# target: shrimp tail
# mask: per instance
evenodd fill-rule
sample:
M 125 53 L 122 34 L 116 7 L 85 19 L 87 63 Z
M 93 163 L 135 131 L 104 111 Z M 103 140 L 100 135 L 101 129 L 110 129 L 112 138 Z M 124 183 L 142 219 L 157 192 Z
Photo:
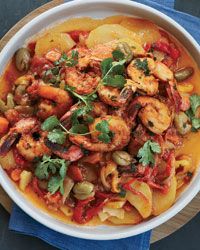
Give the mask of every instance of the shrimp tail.
M 18 133 L 11 133 L 13 134 L 9 134 L 3 143 L 1 144 L 0 149 L 0 154 L 1 156 L 7 154 L 10 150 L 12 146 L 16 143 L 19 138 L 20 134 Z

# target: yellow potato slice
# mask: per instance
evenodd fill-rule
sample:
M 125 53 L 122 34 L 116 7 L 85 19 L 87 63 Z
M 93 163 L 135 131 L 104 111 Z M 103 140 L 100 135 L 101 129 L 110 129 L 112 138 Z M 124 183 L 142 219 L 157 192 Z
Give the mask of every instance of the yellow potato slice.
M 69 51 L 73 46 L 74 48 L 75 43 L 72 39 L 68 34 L 60 33 L 48 33 L 38 39 L 36 45 L 35 50 L 35 54 L 39 56 L 42 56 L 52 49 L 57 49 L 61 52 L 65 52 Z
M 12 150 L 10 151 L 4 156 L 0 156 L 0 164 L 2 167 L 2 168 L 7 170 L 12 168 L 16 165 L 13 154 Z
M 152 211 L 152 193 L 150 188 L 149 185 L 144 182 L 141 182 L 136 180 L 131 185 L 134 190 L 140 194 L 134 194 L 133 192 L 129 191 L 127 191 L 126 198 L 131 204 L 131 205 L 135 207 L 142 216 L 144 218 L 146 218 L 150 216 Z
M 118 217 L 113 217 L 113 216 L 106 219 L 109 221 L 113 223 L 114 224 L 119 224 L 117 225 L 124 224 L 129 225 L 136 224 L 142 221 L 142 217 L 138 212 L 136 209 L 131 210 L 133 211 L 127 212 L 125 210 L 124 217 L 123 219 L 116 218 Z
M 154 190 L 153 193 L 153 207 L 152 214 L 156 216 L 162 213 L 171 207 L 175 200 L 176 196 L 176 192 L 177 182 L 175 177 L 173 177 L 171 181 L 171 185 L 169 190 L 167 194 L 163 194 L 162 192 Z
M 152 43 L 158 40 L 161 36 L 158 28 L 155 24 L 148 20 L 142 19 L 133 18 L 129 17 L 125 17 L 120 24 L 121 25 L 126 28 L 134 32 L 137 37 L 141 40 L 142 44 L 147 43 Z
M 73 18 L 66 21 L 62 23 L 56 25 L 56 26 L 49 29 L 47 30 L 50 32 L 56 32 L 61 33 L 68 32 L 76 30 L 83 31 L 90 31 L 104 24 L 117 24 L 121 22 L 125 17 L 123 16 L 113 16 L 103 19 L 93 19 L 89 17 Z
M 23 191 L 25 191 L 26 188 L 31 181 L 32 179 L 32 173 L 29 171 L 23 170 L 20 175 L 19 188 Z
M 132 40 L 136 40 L 136 42 L 140 42 L 137 38 L 133 32 L 125 28 L 118 24 L 105 24 L 91 31 L 86 42 L 88 48 L 92 48 L 99 44 L 101 44 L 109 42 L 115 40 L 121 39 L 128 38 Z

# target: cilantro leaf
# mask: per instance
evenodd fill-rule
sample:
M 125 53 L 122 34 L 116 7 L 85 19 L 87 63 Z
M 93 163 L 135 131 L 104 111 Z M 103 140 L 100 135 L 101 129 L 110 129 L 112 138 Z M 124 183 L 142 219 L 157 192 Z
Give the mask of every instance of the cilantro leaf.
M 112 66 L 113 59 L 111 58 L 108 58 L 104 59 L 101 63 L 101 69 L 103 77 L 105 76 Z
M 121 75 L 116 75 L 112 77 L 113 76 L 108 75 L 104 80 L 104 85 L 109 86 L 116 87 L 121 89 L 123 88 L 125 83 L 126 83 L 126 79 Z
M 114 59 L 117 60 L 123 60 L 125 57 L 124 53 L 121 51 L 116 49 L 116 51 L 115 49 L 112 53 Z
M 88 133 L 88 127 L 86 125 L 82 124 L 77 124 L 73 125 L 69 131 L 72 133 L 79 134 L 84 134 Z
M 63 159 L 55 158 L 57 159 L 52 159 L 50 156 L 44 155 L 42 159 L 42 160 L 37 163 L 35 171 L 35 175 L 40 179 L 48 179 L 50 173 L 51 174 L 55 174 L 58 168 L 59 170 L 62 167 L 67 167 L 67 162 Z
M 43 179 L 48 179 L 49 175 L 49 173 L 51 173 L 55 174 L 56 172 L 56 167 L 55 165 L 51 163 L 51 161 L 50 157 L 45 155 L 45 157 L 44 155 L 42 161 L 38 162 L 37 166 L 36 164 L 35 174 L 38 178 L 42 180 Z
M 60 129 L 54 129 L 53 131 L 49 132 L 47 137 L 51 142 L 59 144 L 64 144 L 64 143 L 66 140 L 66 133 L 65 133 Z
M 46 131 L 50 131 L 59 125 L 60 122 L 59 121 L 57 117 L 55 116 L 51 116 L 49 117 L 43 122 L 41 126 L 42 130 Z
M 109 135 L 110 134 L 102 133 L 99 135 L 98 136 L 98 140 L 107 144 L 111 142 L 111 139 Z
M 190 97 L 191 111 L 192 109 L 194 116 L 196 112 L 198 107 L 200 106 L 200 96 L 196 94 L 192 95 Z
M 147 59 L 142 60 L 140 59 L 136 59 L 135 61 L 135 65 L 139 70 L 143 70 L 145 75 L 148 76 L 150 74 L 150 70 L 148 66 L 148 62 Z
M 106 120 L 104 120 L 102 121 L 95 126 L 97 127 L 95 127 L 97 131 L 104 133 L 109 133 L 110 132 L 109 125 L 108 121 Z
M 200 129 L 200 118 L 194 118 L 190 121 L 192 121 L 192 127 L 196 130 Z
M 98 140 L 103 142 L 106 143 L 110 143 L 112 138 L 113 138 L 114 134 L 109 128 L 109 124 L 107 120 L 104 120 L 102 121 L 96 125 L 95 129 L 101 133 L 98 136 Z
M 48 191 L 52 194 L 53 194 L 57 191 L 59 190 L 62 195 L 64 194 L 64 184 L 63 186 L 64 179 L 62 177 L 58 176 L 52 176 L 49 181 L 48 184 Z
M 154 165 L 155 161 L 154 157 L 154 153 L 161 153 L 161 149 L 158 143 L 150 140 L 149 140 L 145 142 L 142 148 L 139 149 L 137 157 L 140 158 L 139 162 L 143 164 L 142 165 L 146 166 L 149 165 Z

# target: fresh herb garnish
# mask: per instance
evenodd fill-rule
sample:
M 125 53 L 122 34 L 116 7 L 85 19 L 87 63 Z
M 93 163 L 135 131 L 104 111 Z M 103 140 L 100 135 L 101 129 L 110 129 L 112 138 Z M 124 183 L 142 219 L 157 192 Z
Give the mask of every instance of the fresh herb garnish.
M 66 140 L 66 133 L 64 132 L 60 129 L 53 129 L 53 130 L 49 132 L 47 137 L 52 143 L 63 144 L 64 144 L 64 143 Z
M 112 53 L 114 59 L 118 61 L 115 61 L 111 58 L 107 58 L 102 61 L 101 64 L 102 77 L 102 81 L 101 81 L 104 85 L 109 86 L 120 88 L 120 89 L 123 88 L 126 81 L 124 77 L 125 68 L 124 65 L 126 63 L 126 59 L 123 58 L 125 57 L 124 55 L 121 51 L 117 50 L 114 50 Z
M 148 62 L 147 59 L 142 60 L 140 59 L 136 59 L 135 61 L 135 65 L 139 70 L 143 70 L 144 74 L 147 76 L 151 75 L 150 74 L 150 70 L 148 66 Z
M 98 137 L 99 141 L 101 141 L 105 143 L 110 143 L 112 138 L 113 138 L 114 134 L 109 128 L 109 124 L 107 120 L 104 120 L 102 121 L 96 125 L 95 129 L 100 132 L 99 136 Z
M 42 130 L 46 131 L 50 131 L 52 130 L 59 125 L 60 122 L 59 121 L 57 117 L 55 116 L 51 116 L 49 117 L 43 122 L 41 126 Z
M 42 159 L 42 160 L 37 163 L 35 171 L 35 175 L 41 180 L 48 179 L 50 175 L 53 175 L 49 180 L 48 185 L 48 191 L 52 194 L 59 190 L 62 195 L 64 192 L 63 184 L 69 162 L 68 162 L 63 159 L 56 158 L 56 159 L 51 158 L 50 156 L 44 155 Z M 57 175 L 55 177 L 54 175 L 56 174 L 57 172 Z
M 190 129 L 194 132 L 196 132 L 199 128 L 200 130 L 200 118 L 196 117 L 196 113 L 198 108 L 200 105 L 200 96 L 196 94 L 194 94 L 190 96 L 190 102 L 191 106 L 190 109 L 185 112 L 186 114 L 189 118 L 192 124 L 192 129 Z
M 66 53 L 64 53 L 62 54 L 60 59 L 58 61 L 54 62 L 54 65 L 59 66 L 65 66 L 72 67 L 76 65 L 77 65 L 78 61 L 78 51 L 74 50 L 72 50 L 71 57 L 68 57 Z
M 140 148 L 138 152 L 137 157 L 140 158 L 139 162 L 142 163 L 143 166 L 152 165 L 154 165 L 155 161 L 154 157 L 154 153 L 161 153 L 161 149 L 158 143 L 150 140 L 149 140 L 145 142 L 142 148 Z

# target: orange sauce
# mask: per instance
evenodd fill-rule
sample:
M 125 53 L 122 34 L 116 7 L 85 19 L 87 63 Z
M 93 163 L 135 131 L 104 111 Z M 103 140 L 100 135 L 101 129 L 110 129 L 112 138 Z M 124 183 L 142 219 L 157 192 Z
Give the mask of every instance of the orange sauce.
M 176 155 L 186 154 L 192 156 L 193 165 L 195 169 L 199 166 L 200 162 L 200 132 L 195 133 L 191 133 L 187 135 L 184 139 L 183 146 L 176 151 Z M 194 92 L 200 94 L 200 72 L 198 67 L 196 63 L 186 50 L 174 37 L 170 36 L 170 37 L 178 46 L 181 52 L 181 57 L 179 60 L 179 68 L 187 66 L 192 66 L 195 71 L 194 75 L 189 79 L 186 82 L 193 84 L 194 88 Z M 36 195 L 32 189 L 28 186 L 25 193 L 21 193 L 36 206 L 40 209 L 56 218 L 57 219 L 67 223 L 68 224 L 74 224 L 70 217 L 66 217 L 61 211 L 53 211 L 48 209 L 44 201 Z M 6 69 L 3 75 L 0 79 L 0 98 L 5 98 L 8 92 L 11 90 L 14 80 L 21 75 L 15 68 L 13 60 L 11 60 Z M 126 24 L 123 17 L 118 16 L 117 18 L 107 18 L 105 23 L 113 23 L 113 20 L 115 20 L 115 23 L 119 23 L 124 22 L 127 26 L 131 23 Z M 97 225 L 102 224 L 98 217 L 92 219 L 89 223 L 83 225 L 88 225 L 93 226 Z M 96 28 L 99 24 L 100 25 L 104 24 L 104 20 L 99 23 L 98 19 L 97 21 L 93 20 L 92 23 L 92 28 Z M 143 21 L 141 20 L 140 24 L 140 28 L 148 29 L 148 21 Z M 60 24 L 51 29 L 58 31 L 59 29 L 63 31 L 65 25 Z M 80 23 L 72 22 L 72 26 L 76 25 L 80 26 L 87 18 L 81 18 Z M 149 27 L 152 31 L 155 27 L 155 33 L 158 29 L 158 27 L 153 25 L 149 21 Z M 70 25 L 70 21 L 66 21 L 66 25 L 68 22 Z M 111 225 L 107 222 L 103 224 Z M 130 22 L 134 23 L 133 18 Z M 70 26 L 66 27 L 70 30 Z M 138 24 L 138 18 L 137 21 Z M 180 189 L 183 190 L 183 188 Z

